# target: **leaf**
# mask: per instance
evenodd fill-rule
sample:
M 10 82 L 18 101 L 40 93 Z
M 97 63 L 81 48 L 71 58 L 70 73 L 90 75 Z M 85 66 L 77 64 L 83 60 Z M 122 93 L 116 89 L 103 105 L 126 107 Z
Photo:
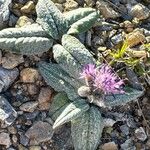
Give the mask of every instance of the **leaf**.
M 65 124 L 65 123 L 77 118 L 78 117 L 83 113 L 89 109 L 89 107 L 88 103 L 84 102 L 86 101 L 80 98 L 78 99 L 77 99 L 73 102 L 68 105 L 61 114 L 56 120 L 53 126 L 53 130 L 54 129 L 64 124 Z
M 10 50 L 17 53 L 32 55 L 33 54 L 37 54 L 45 52 L 49 50 L 53 44 L 53 40 L 48 38 L 42 37 L 21 37 L 19 38 L 0 38 L 0 48 L 3 49 Z
M 39 70 L 41 74 L 47 83 L 49 85 L 57 91 L 60 92 L 66 92 L 68 96 L 69 99 L 72 100 L 73 100 L 78 97 L 77 90 L 78 89 L 76 89 L 69 83 L 63 79 L 58 75 L 53 72 L 54 71 L 49 68 L 49 64 L 41 62 L 40 64 L 39 62 Z
M 67 21 L 68 19 L 69 26 L 76 22 L 77 21 L 84 18 L 85 17 L 89 15 L 94 12 L 95 12 L 95 9 L 89 8 L 77 8 L 79 9 L 72 10 L 68 12 L 66 12 L 63 14 L 66 19 Z
M 67 31 L 68 27 L 66 19 L 64 18 L 62 14 L 59 10 L 51 0 L 39 0 L 36 6 L 37 18 L 36 22 L 38 22 L 42 27 L 51 37 L 55 39 L 59 39 L 60 37 L 61 36 Z
M 70 100 L 68 98 L 66 93 L 62 92 L 60 93 L 59 93 L 56 95 L 55 95 L 53 99 L 50 107 L 49 114 L 52 118 L 52 119 L 56 120 L 56 115 L 58 117 L 62 111 L 62 108 L 66 107 L 70 102 Z
M 89 64 L 90 63 L 94 64 L 96 63 L 92 55 L 85 47 L 78 39 L 70 35 L 65 34 L 64 36 L 63 34 L 62 40 L 62 44 L 65 49 L 78 61 L 81 65 Z
M 65 49 L 62 46 L 58 44 L 56 45 L 54 45 L 53 48 L 54 57 L 57 62 L 69 75 L 73 77 L 77 80 L 79 80 L 80 76 L 81 69 L 82 67 L 80 63 Z
M 74 145 L 75 149 L 76 150 L 96 150 L 97 147 L 100 141 L 101 136 L 104 125 L 103 127 L 103 119 L 100 112 L 97 107 L 93 106 L 91 106 L 89 110 L 85 112 L 79 117 L 71 122 L 71 132 Z
M 28 37 L 49 37 L 49 35 L 44 31 L 40 25 L 36 24 L 30 24 L 32 25 L 23 26 L 25 27 L 15 28 L 10 28 L 4 29 L 0 31 L 0 38 L 13 38 Z
M 78 20 L 77 22 L 73 23 L 67 33 L 68 34 L 75 34 L 82 33 L 86 31 L 92 27 L 95 22 L 98 18 L 99 16 L 99 12 L 97 11 L 95 12 L 94 12 L 90 14 L 82 19 Z
M 110 95 L 106 95 L 104 101 L 105 105 L 109 107 L 113 106 L 124 105 L 129 102 L 134 100 L 138 100 L 136 99 L 143 95 L 144 91 L 137 90 L 132 88 L 126 87 L 125 90 L 125 94 L 120 94 Z

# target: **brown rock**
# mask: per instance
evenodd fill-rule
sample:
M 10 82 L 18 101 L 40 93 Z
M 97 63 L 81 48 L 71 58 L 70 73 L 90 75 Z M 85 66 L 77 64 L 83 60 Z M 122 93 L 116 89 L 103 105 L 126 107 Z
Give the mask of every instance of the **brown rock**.
M 32 12 L 35 8 L 35 5 L 33 1 L 28 1 L 21 9 L 22 14 L 23 13 L 27 13 L 28 14 Z
M 37 108 L 38 104 L 38 102 L 34 101 L 31 101 L 27 102 L 23 104 L 19 107 L 20 109 L 21 110 L 27 112 L 32 112 Z
M 11 144 L 10 137 L 8 133 L 3 132 L 1 133 L 0 134 L 0 145 L 5 145 L 7 149 Z
M 140 30 L 134 30 L 134 31 L 130 33 L 126 36 L 129 47 L 132 47 L 141 43 L 145 41 L 145 37 L 142 31 Z
M 101 146 L 101 150 L 118 150 L 118 149 L 117 145 L 113 142 L 107 142 L 109 143 L 105 143 L 105 144 Z
M 40 146 L 31 146 L 30 145 L 29 150 L 42 150 Z
M 50 106 L 50 104 L 52 97 L 52 93 L 53 93 L 52 89 L 48 87 L 44 87 L 43 89 L 42 87 L 38 98 L 39 104 L 39 109 L 42 110 L 49 110 Z
M 64 3 L 65 11 L 68 11 L 78 8 L 78 3 L 76 1 L 72 0 L 66 0 L 66 3 Z
M 29 94 L 32 95 L 36 95 L 39 91 L 39 89 L 37 85 L 33 84 L 27 84 L 27 89 Z
M 33 83 L 37 81 L 38 79 L 39 81 L 40 76 L 37 70 L 32 68 L 26 68 L 22 70 L 20 74 L 20 80 L 25 83 Z
M 50 140 L 53 134 L 53 130 L 51 125 L 48 123 L 40 121 L 36 122 L 31 128 L 29 128 L 25 134 L 30 140 L 30 145 L 38 144 L 42 142 L 46 142 L 46 141 Z

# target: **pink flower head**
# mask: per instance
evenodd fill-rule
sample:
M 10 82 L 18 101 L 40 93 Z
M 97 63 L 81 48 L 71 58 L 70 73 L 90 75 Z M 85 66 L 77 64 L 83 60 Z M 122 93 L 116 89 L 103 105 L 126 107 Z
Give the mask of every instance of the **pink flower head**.
M 107 65 L 103 64 L 99 69 L 97 72 L 96 76 L 95 77 L 93 86 L 97 89 L 104 92 L 104 94 L 115 94 L 124 93 L 124 91 L 122 89 L 122 85 L 124 84 L 123 80 L 119 79 L 115 73 L 113 73 L 111 68 Z
M 84 66 L 82 72 L 83 73 L 80 73 L 81 77 L 79 78 L 84 78 L 90 80 L 88 79 L 92 80 L 95 76 L 96 72 L 96 66 L 92 64 L 88 64 Z

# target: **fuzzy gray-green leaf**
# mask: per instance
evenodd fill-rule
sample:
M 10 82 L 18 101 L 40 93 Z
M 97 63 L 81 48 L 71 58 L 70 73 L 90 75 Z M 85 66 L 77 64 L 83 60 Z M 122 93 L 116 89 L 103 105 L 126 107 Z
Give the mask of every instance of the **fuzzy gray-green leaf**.
M 43 62 L 39 63 L 39 70 L 41 74 L 47 83 L 49 85 L 57 91 L 62 92 L 66 92 L 68 96 L 69 99 L 72 100 L 73 100 L 78 97 L 77 90 L 78 89 L 76 89 L 69 83 L 62 78 L 51 70 L 48 63 L 41 63 Z
M 16 28 L 10 28 L 4 29 L 0 31 L 0 38 L 13 38 L 28 37 L 48 37 L 48 33 L 47 35 L 46 31 L 44 31 L 40 25 L 36 24 L 30 24 L 32 25 L 28 25 L 24 27 Z
M 79 9 L 72 10 L 68 12 L 66 12 L 63 14 L 64 16 L 68 21 L 69 26 L 76 22 L 77 21 L 85 17 L 94 12 L 95 12 L 95 9 L 89 8 L 77 8 Z
M 125 87 L 125 94 L 118 94 L 110 95 L 106 95 L 104 100 L 104 104 L 109 107 L 110 105 L 110 107 L 113 106 L 124 105 L 129 102 L 135 100 L 136 100 L 141 96 L 143 95 L 143 91 L 138 90 L 131 88 L 127 87 L 126 89 Z
M 99 16 L 99 12 L 95 11 L 97 12 L 94 12 L 90 14 L 84 18 L 79 20 L 71 25 L 70 29 L 68 30 L 67 34 L 75 34 L 82 33 L 86 31 L 92 27 L 95 22 L 98 18 Z
M 73 102 L 68 105 L 61 114 L 56 120 L 53 126 L 54 129 L 66 123 L 67 122 L 71 121 L 71 120 L 75 119 L 81 115 L 86 111 L 90 108 L 89 107 L 88 103 L 85 102 L 85 100 L 78 98 L 80 99 L 77 99 Z
M 103 127 L 103 119 L 99 110 L 95 106 L 91 106 L 89 110 L 85 112 L 79 117 L 71 122 L 71 132 L 74 145 L 75 149 L 76 150 L 96 150 L 97 147 L 100 141 L 101 136 L 104 125 Z
M 19 38 L 0 38 L 0 48 L 3 49 L 10 50 L 17 53 L 32 55 L 33 54 L 37 54 L 42 53 L 49 50 L 53 44 L 53 40 L 48 38 L 42 37 L 21 37 Z
M 80 75 L 80 74 L 82 67 L 80 63 L 65 49 L 60 45 L 58 44 L 54 46 L 53 49 L 54 57 L 58 64 L 67 72 L 68 72 L 69 75 L 73 77 L 77 80 L 79 79 Z
M 67 22 L 65 18 L 64 18 L 62 14 L 59 10 L 51 0 L 39 0 L 36 6 L 37 17 L 37 21 L 35 22 L 37 22 L 42 26 L 44 30 L 48 32 L 48 34 L 54 38 L 55 39 L 59 39 L 63 34 L 64 33 L 65 33 L 68 28 Z
M 64 36 L 63 34 L 62 40 L 62 44 L 65 49 L 78 61 L 81 65 L 89 64 L 90 63 L 94 64 L 96 63 L 92 55 L 85 47 L 78 39 L 70 35 L 65 34 Z
M 66 93 L 64 92 L 60 92 L 62 93 L 57 93 L 59 94 L 55 95 L 52 101 L 52 103 L 49 110 L 49 115 L 53 118 L 51 119 L 55 119 L 58 114 L 60 115 L 59 111 L 60 113 L 61 111 L 60 110 L 65 106 L 70 103 L 70 100 L 68 98 Z

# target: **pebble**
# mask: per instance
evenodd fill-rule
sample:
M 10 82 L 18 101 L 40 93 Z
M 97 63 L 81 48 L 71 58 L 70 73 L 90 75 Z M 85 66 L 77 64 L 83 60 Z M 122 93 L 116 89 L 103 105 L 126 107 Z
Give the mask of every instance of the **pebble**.
M 129 47 L 132 47 L 137 45 L 140 44 L 140 43 L 145 41 L 146 40 L 144 35 L 142 31 L 137 29 L 135 30 L 134 31 L 130 33 L 126 36 Z
M 43 89 L 42 87 L 38 98 L 39 105 L 39 109 L 42 110 L 49 110 L 51 101 L 52 99 L 52 94 L 53 92 L 51 88 L 47 87 L 43 87 Z
M 35 21 L 33 19 L 29 18 L 26 16 L 20 16 L 22 17 L 18 17 L 20 18 L 18 19 L 15 27 L 22 27 L 26 25 L 30 25 Z
M 35 10 L 35 5 L 33 1 L 29 1 L 20 9 L 22 13 L 24 13 L 29 14 Z
M 9 8 L 10 3 L 11 5 L 12 0 L 1 0 L 0 3 L 0 30 L 6 27 L 7 25 L 7 21 L 8 23 L 10 13 Z
M 143 20 L 148 18 L 150 15 L 150 10 L 145 6 L 139 3 L 135 5 L 131 8 L 130 14 L 134 17 L 138 18 L 139 20 Z
M 30 145 L 33 145 L 38 144 L 42 142 L 46 142 L 46 141 L 50 140 L 53 134 L 53 130 L 51 125 L 50 124 L 46 122 L 39 121 L 37 122 L 30 128 L 29 128 L 25 134 L 30 140 Z
M 7 149 L 8 148 L 9 148 L 11 144 L 10 135 L 7 133 L 4 132 L 0 133 L 0 145 L 5 145 Z
M 0 96 L 0 121 L 3 127 L 11 125 L 13 123 L 17 116 L 17 113 L 14 109 L 10 104 L 4 97 Z
M 29 142 L 29 138 L 28 138 L 23 134 L 21 134 L 20 137 L 20 144 L 23 144 L 21 145 L 27 146 Z
M 109 143 L 104 143 L 106 144 L 102 145 L 100 150 L 118 150 L 118 146 L 113 142 L 107 142 Z
M 29 150 L 42 150 L 40 146 L 31 146 L 30 145 Z
M 126 140 L 123 144 L 120 145 L 122 150 L 136 150 L 136 148 L 133 144 L 133 141 L 130 139 Z
M 76 1 L 72 0 L 66 0 L 66 3 L 64 3 L 65 11 L 68 11 L 78 8 L 78 3 Z
M 20 74 L 20 80 L 25 83 L 35 83 L 38 79 L 39 81 L 40 76 L 39 73 L 36 69 L 30 68 L 26 68 L 22 70 Z
M 30 95 L 34 95 L 38 94 L 39 90 L 39 87 L 37 85 L 33 84 L 27 84 L 27 88 L 28 92 Z
M 119 34 L 118 34 L 112 37 L 111 39 L 112 43 L 116 45 L 123 41 L 123 37 L 121 33 Z
M 62 4 L 56 3 L 55 2 L 56 7 L 61 11 L 59 12 L 63 12 L 64 8 Z
M 8 89 L 18 76 L 19 74 L 19 72 L 17 68 L 11 69 L 9 69 L 9 70 L 2 67 L 0 67 L 0 92 L 5 91 Z
M 11 126 L 7 127 L 7 128 L 10 134 L 16 134 L 17 133 L 17 129 L 13 126 Z
M 10 53 L 6 53 L 4 56 L 3 58 L 2 56 L 2 67 L 6 68 L 7 69 L 12 69 L 16 67 L 20 64 L 24 62 L 24 59 L 22 55 L 19 55 Z
M 15 26 L 18 19 L 19 18 L 14 15 L 15 14 L 10 14 L 9 23 L 7 24 L 11 27 L 14 27 Z
M 25 103 L 23 103 L 20 107 L 19 106 L 20 110 L 27 112 L 33 112 L 37 107 L 38 106 L 38 102 L 34 101 L 30 101 Z
M 129 135 L 129 128 L 126 124 L 121 126 L 120 125 L 120 129 L 124 135 Z
M 144 127 L 141 127 L 135 130 L 135 134 L 136 138 L 140 140 L 141 141 L 145 141 L 147 138 L 147 136 L 144 129 L 142 128 Z
M 101 13 L 105 19 L 111 18 L 114 19 L 120 16 L 115 10 L 114 12 L 114 9 L 110 7 L 108 3 L 102 0 L 98 0 L 96 3 L 96 7 Z

